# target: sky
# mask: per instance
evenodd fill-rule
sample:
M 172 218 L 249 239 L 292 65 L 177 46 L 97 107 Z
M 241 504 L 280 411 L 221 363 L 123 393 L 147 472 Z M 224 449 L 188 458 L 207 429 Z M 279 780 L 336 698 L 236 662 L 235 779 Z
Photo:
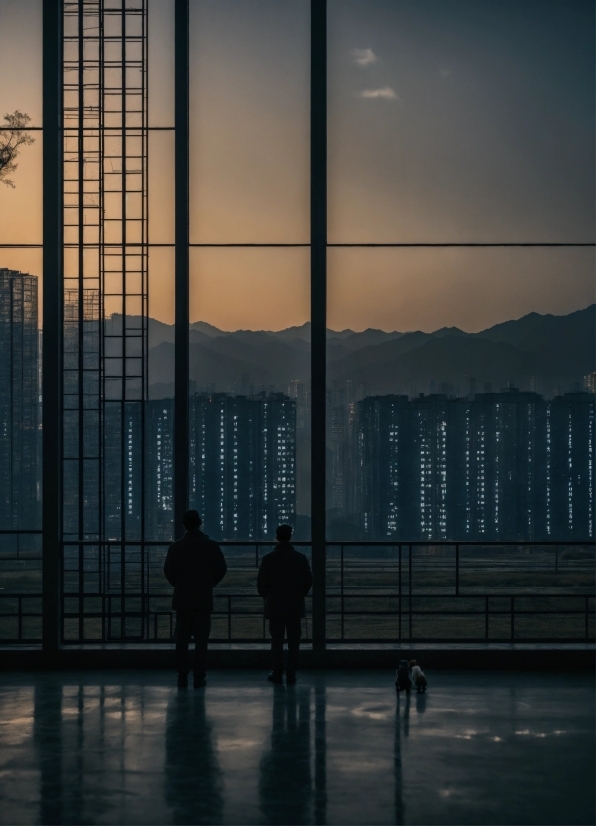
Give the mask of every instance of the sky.
M 330 243 L 594 243 L 594 8 L 592 2 L 556 0 L 328 0 L 328 227 Z M 191 0 L 190 74 L 191 240 L 193 244 L 252 243 L 305 244 L 309 234 L 309 4 L 307 0 Z M 328 324 L 334 328 L 430 329 L 454 325 L 473 331 L 532 311 L 566 313 L 594 301 L 594 254 L 592 249 L 330 249 L 328 255 Z M 309 260 L 306 248 L 242 249 L 194 248 L 191 252 L 191 321 L 202 319 L 225 329 L 278 329 L 309 320 Z M 173 133 L 162 129 L 173 125 L 173 0 L 149 0 L 149 125 L 163 128 L 150 134 L 149 165 L 150 242 L 163 245 L 173 242 Z M 41 0 L 0 0 L 0 77 L 0 114 L 19 108 L 41 125 Z M 14 191 L 0 185 L 0 244 L 32 244 L 41 242 L 41 136 L 22 153 Z M 149 312 L 168 323 L 173 320 L 173 251 L 155 248 L 151 253 Z M 1 249 L 0 266 L 15 266 L 41 275 L 36 251 Z

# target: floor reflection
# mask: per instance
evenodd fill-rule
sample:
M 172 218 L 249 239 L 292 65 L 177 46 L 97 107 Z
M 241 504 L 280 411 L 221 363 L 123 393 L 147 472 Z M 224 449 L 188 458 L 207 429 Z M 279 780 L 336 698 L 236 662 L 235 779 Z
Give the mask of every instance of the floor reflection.
M 214 823 L 280 824 L 551 823 L 594 824 L 594 683 L 592 675 L 576 675 L 572 684 L 565 674 L 517 674 L 482 672 L 435 674 L 432 691 L 425 695 L 396 696 L 391 676 L 381 672 L 305 672 L 298 687 L 273 687 L 257 672 L 214 672 L 205 691 L 177 691 L 170 675 L 158 672 L 9 674 L 0 681 L 0 824 L 199 824 Z
M 62 763 L 62 717 L 61 712 L 62 686 L 51 683 L 41 683 L 35 687 L 33 739 L 38 753 L 39 769 L 39 799 L 40 803 L 39 822 L 45 824 L 60 824 L 64 822 L 63 804 Z
M 326 729 L 326 689 L 324 684 L 318 683 L 315 687 L 315 793 L 314 820 L 315 824 L 325 824 L 327 820 L 327 794 L 326 781 L 327 775 L 326 756 L 327 752 Z
M 404 823 L 404 807 L 402 791 L 402 760 L 401 737 L 400 702 L 400 694 L 396 691 L 396 705 L 394 727 L 394 790 L 395 812 L 395 823 L 399 826 Z
M 168 704 L 166 721 L 165 776 L 165 797 L 167 805 L 172 809 L 174 824 L 220 824 L 223 820 L 224 799 L 223 794 L 223 778 L 213 740 L 212 725 L 206 716 L 205 691 L 195 692 L 191 690 L 175 694 Z
M 310 815 L 313 795 L 311 771 L 310 704 L 310 688 L 275 686 L 272 706 L 272 725 L 270 749 L 264 754 L 260 762 L 259 793 L 261 811 L 266 824 L 291 824 L 312 822 Z
M 422 715 L 426 710 L 427 697 L 426 693 L 416 694 L 416 711 Z

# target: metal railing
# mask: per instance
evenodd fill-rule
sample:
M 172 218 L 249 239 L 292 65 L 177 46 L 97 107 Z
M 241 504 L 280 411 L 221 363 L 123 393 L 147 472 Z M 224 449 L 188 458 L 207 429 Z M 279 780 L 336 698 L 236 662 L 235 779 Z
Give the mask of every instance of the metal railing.
M 594 545 L 580 542 L 427 542 L 328 542 L 326 569 L 326 637 L 329 643 L 374 645 L 407 642 L 583 642 L 594 639 Z M 170 644 L 175 634 L 175 615 L 171 608 L 171 589 L 162 575 L 168 542 L 70 541 L 62 543 L 61 644 L 125 643 Z M 271 542 L 222 542 L 230 572 L 216 591 L 211 640 L 216 643 L 263 643 L 269 640 L 261 600 L 256 591 L 256 574 L 263 555 L 273 546 Z M 41 639 L 41 580 L 37 589 L 0 590 L 0 643 L 40 643 Z M 3 571 L 25 565 L 37 557 L 2 554 Z M 311 602 L 308 598 L 304 641 L 311 639 Z M 295 542 L 310 556 L 310 542 Z
M 0 644 L 20 644 L 25 645 L 40 644 L 42 636 L 42 578 L 41 574 L 42 554 L 42 530 L 19 530 L 1 529 L 0 534 Z

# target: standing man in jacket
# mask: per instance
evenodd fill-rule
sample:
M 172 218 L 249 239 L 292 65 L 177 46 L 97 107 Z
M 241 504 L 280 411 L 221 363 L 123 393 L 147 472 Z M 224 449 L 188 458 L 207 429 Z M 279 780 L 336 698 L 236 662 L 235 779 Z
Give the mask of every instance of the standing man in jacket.
M 211 626 L 211 614 L 213 610 L 213 589 L 225 576 L 228 567 L 218 544 L 207 537 L 200 529 L 202 521 L 196 510 L 188 510 L 183 517 L 183 523 L 186 530 L 184 537 L 170 545 L 164 566 L 165 577 L 174 588 L 172 606 L 176 612 L 176 663 L 178 674 L 178 687 L 188 686 L 188 648 L 191 637 L 195 639 L 194 688 L 206 685 L 206 662 L 208 642 Z
M 301 618 L 305 616 L 305 598 L 312 586 L 312 576 L 307 557 L 294 549 L 290 542 L 293 527 L 283 524 L 277 528 L 276 534 L 277 546 L 273 551 L 264 556 L 258 574 L 257 586 L 260 596 L 265 599 L 265 616 L 269 621 L 273 669 L 267 678 L 274 683 L 282 683 L 283 667 L 283 646 L 286 633 L 288 642 L 288 658 L 286 672 L 287 684 L 296 683 L 296 673 L 301 632 Z

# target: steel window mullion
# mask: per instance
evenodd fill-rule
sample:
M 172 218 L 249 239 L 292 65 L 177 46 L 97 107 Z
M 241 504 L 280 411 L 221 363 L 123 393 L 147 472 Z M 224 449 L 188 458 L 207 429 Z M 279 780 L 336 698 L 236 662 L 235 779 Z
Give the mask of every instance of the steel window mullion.
M 311 304 L 311 501 L 313 586 L 312 609 L 312 639 L 314 653 L 324 653 L 326 642 L 325 592 L 326 538 L 325 462 L 326 444 L 326 269 L 327 225 L 327 98 L 326 40 L 327 6 L 326 0 L 311 0 L 311 18 L 310 157 L 311 164 L 310 177 Z
M 42 568 L 43 583 L 42 588 L 42 638 L 44 659 L 49 664 L 57 658 L 60 636 L 60 550 L 62 511 L 62 352 L 63 306 L 62 292 L 63 278 L 63 127 L 62 123 L 63 53 L 63 0 L 43 0 L 43 260 L 44 285 L 43 296 L 43 312 L 42 427 L 43 496 L 42 515 L 43 545 Z
M 189 0 L 176 0 L 175 11 L 175 381 L 174 422 L 174 536 L 180 529 L 182 516 L 188 506 L 188 449 L 189 445 L 188 424 L 189 388 L 188 382 L 189 364 L 188 346 L 189 342 L 189 93 Z

